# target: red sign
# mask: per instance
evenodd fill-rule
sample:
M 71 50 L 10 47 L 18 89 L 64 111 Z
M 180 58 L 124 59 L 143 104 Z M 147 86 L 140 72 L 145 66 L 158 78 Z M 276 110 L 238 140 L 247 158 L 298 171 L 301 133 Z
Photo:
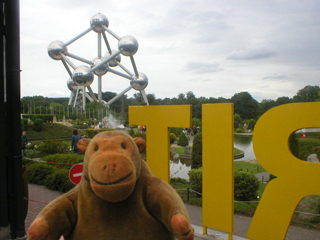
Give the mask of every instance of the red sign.
M 76 185 L 80 183 L 82 176 L 83 168 L 83 164 L 79 164 L 75 165 L 70 169 L 69 174 L 69 178 L 72 183 L 76 184 Z

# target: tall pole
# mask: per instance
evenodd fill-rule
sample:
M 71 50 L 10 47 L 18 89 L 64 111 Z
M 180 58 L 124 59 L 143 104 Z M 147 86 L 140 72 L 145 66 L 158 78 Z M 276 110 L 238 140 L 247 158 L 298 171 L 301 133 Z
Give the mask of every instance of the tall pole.
M 7 168 L 7 163 L 5 154 L 0 154 L 0 213 L 1 211 L 0 218 L 0 227 L 7 227 L 9 224 L 8 205 L 7 176 L 8 174 L 6 170 Z M 3 53 L 0 59 L 1 64 L 0 69 L 0 82 L 1 80 L 0 89 L 0 99 L 1 97 L 0 106 L 0 122 L 5 123 L 6 120 L 5 115 L 5 104 L 4 100 L 6 97 L 4 85 L 6 83 L 4 82 L 5 74 L 4 70 L 5 64 L 4 57 Z M 4 4 L 1 0 L 1 8 L 0 14 L 1 20 L 0 25 L 1 33 L 4 33 L 4 15 L 5 17 L 4 8 Z M 5 153 L 6 151 L 6 135 L 0 138 L 0 152 Z M 4 42 L 4 34 L 2 34 L 0 38 L 0 47 L 2 51 L 5 45 Z M 0 130 L 2 133 L 6 133 L 6 128 L 5 124 L 1 124 L 0 125 Z
M 11 239 L 25 237 L 25 224 L 24 222 L 26 213 L 24 195 L 24 190 L 22 170 L 21 139 L 21 129 L 20 110 L 15 106 L 20 106 L 20 37 L 19 0 L 5 0 L 5 49 L 4 48 L 5 54 L 5 93 L 6 117 L 5 121 L 6 129 L 6 138 L 7 142 L 6 146 L 7 150 L 8 194 L 8 203 L 10 227 Z

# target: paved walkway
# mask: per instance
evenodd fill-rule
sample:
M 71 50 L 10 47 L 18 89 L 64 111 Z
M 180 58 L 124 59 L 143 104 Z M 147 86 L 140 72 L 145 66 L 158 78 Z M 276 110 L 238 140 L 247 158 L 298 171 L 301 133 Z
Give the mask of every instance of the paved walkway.
M 27 217 L 25 222 L 26 230 L 27 231 L 30 225 L 37 215 L 45 206 L 49 202 L 61 195 L 61 193 L 56 191 L 49 190 L 43 186 L 33 184 L 29 184 L 29 205 Z M 194 228 L 196 233 L 195 240 L 208 239 L 223 240 L 227 240 L 228 238 L 227 234 L 219 231 L 208 229 L 208 235 L 203 235 L 202 228 L 202 208 L 200 207 L 190 205 L 186 205 Z M 287 240 L 304 240 L 308 239 L 316 240 L 320 240 L 320 232 L 306 229 L 294 226 L 290 226 L 286 239 Z M 244 240 L 247 231 L 251 222 L 251 218 L 239 215 L 235 215 L 234 220 L 234 240 Z

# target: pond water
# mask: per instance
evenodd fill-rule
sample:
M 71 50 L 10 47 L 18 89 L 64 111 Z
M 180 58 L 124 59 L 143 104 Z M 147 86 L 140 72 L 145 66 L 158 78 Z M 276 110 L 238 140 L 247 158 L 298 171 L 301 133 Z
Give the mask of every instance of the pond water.
M 244 157 L 234 160 L 236 161 L 240 161 L 251 160 L 256 159 L 253 149 L 252 142 L 252 135 L 235 135 L 234 138 L 234 147 L 244 152 Z
M 250 135 L 235 135 L 234 138 L 234 147 L 244 152 L 244 157 L 234 160 L 236 161 L 240 161 L 256 159 L 253 149 L 252 144 L 252 136 Z M 171 158 L 170 163 L 170 178 L 177 177 L 183 178 L 189 181 L 189 177 L 188 173 L 191 169 L 191 159 L 184 159 L 172 160 Z

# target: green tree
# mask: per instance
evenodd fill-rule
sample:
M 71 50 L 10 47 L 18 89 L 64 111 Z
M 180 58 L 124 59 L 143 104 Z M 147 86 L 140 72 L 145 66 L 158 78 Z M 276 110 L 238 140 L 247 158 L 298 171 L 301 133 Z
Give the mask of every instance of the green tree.
M 189 140 L 186 135 L 182 132 L 181 133 L 177 143 L 179 146 L 183 146 L 184 147 L 188 145 L 189 145 Z
M 284 97 L 281 97 L 277 98 L 276 102 L 277 106 L 289 103 L 292 103 L 292 99 L 291 99 L 288 97 L 282 96 Z
M 194 99 L 195 97 L 194 93 L 192 91 L 188 91 L 186 94 L 186 98 L 189 100 L 190 99 Z
M 178 95 L 178 99 L 184 100 L 185 98 L 185 94 L 181 93 Z
M 191 160 L 192 158 L 191 168 L 193 169 L 197 168 L 202 167 L 202 133 L 198 133 L 198 134 L 194 136 L 193 144 L 192 149 L 192 155 Z
M 153 106 L 153 103 L 155 100 L 156 99 L 155 94 L 147 94 L 147 98 L 150 105 L 152 104 Z
M 253 131 L 256 123 L 256 120 L 254 119 L 250 119 L 249 122 L 249 128 L 252 132 Z
M 234 128 L 238 128 L 241 123 L 241 118 L 239 114 L 234 114 Z
M 201 127 L 202 125 L 202 123 L 200 119 L 198 118 L 192 118 L 192 126 L 197 126 Z
M 259 106 L 258 107 L 258 102 L 247 92 L 239 92 L 241 93 L 237 93 L 231 97 L 231 102 L 234 103 L 234 113 L 240 115 L 242 119 L 251 119 L 249 118 L 257 119 Z
M 259 116 L 263 115 L 266 112 L 277 105 L 276 101 L 271 99 L 266 99 L 262 100 L 259 104 Z
M 315 86 L 307 85 L 309 86 L 305 86 L 302 90 L 301 88 L 293 98 L 293 101 L 296 102 L 313 102 L 317 99 L 319 98 L 319 93 L 320 89 L 319 86 Z

